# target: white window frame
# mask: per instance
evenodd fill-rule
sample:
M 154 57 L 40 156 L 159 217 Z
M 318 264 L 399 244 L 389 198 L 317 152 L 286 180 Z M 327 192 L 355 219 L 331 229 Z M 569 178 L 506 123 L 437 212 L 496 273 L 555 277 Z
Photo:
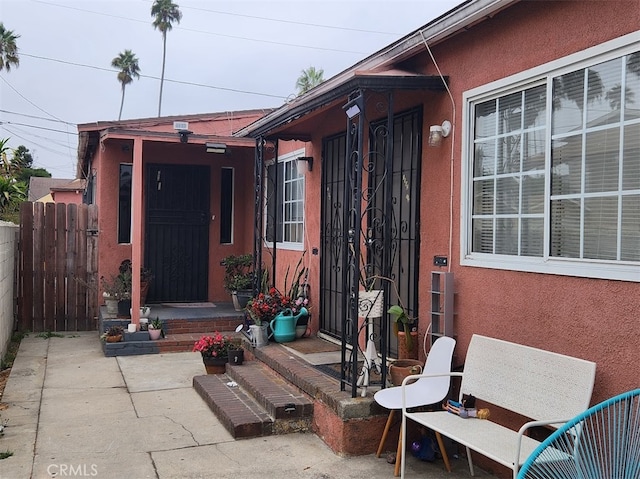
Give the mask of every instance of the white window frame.
M 546 177 L 544 218 L 545 224 L 543 257 L 538 257 L 477 253 L 471 252 L 472 236 L 473 177 L 474 141 L 473 135 L 474 105 L 492 99 L 529 88 L 537 84 L 547 83 L 547 97 L 551 98 L 551 83 L 553 77 L 601 63 L 640 50 L 640 30 L 618 38 L 488 84 L 469 90 L 463 94 L 461 180 L 460 251 L 461 265 L 466 266 L 604 279 L 640 282 L 640 265 L 636 262 L 632 262 L 550 257 L 549 252 L 549 241 L 551 137 L 551 108 L 547 109 L 545 157 L 545 173 Z
M 276 241 L 276 247 L 280 249 L 300 251 L 304 250 L 304 240 L 306 232 L 306 181 L 304 173 L 299 173 L 302 183 L 303 190 L 302 195 L 302 225 L 303 231 L 302 235 L 303 239 L 301 242 L 281 241 Z M 278 157 L 277 162 L 278 164 L 290 162 L 296 162 L 296 158 L 305 156 L 305 149 L 303 148 L 292 152 L 284 154 Z M 266 241 L 267 221 L 264 221 L 264 236 L 265 240 L 264 244 L 267 248 L 273 246 L 273 241 Z M 264 214 L 264 218 L 268 218 L 268 206 L 266 196 L 267 192 L 265 189 Z M 282 203 L 276 206 L 283 209 L 285 208 L 284 192 L 282 194 Z M 281 227 L 284 228 L 285 224 L 285 214 L 283 210 L 282 215 L 283 221 Z M 284 238 L 284 231 L 281 236 Z M 282 177 L 282 182 L 286 181 Z M 276 184 L 276 189 L 280 186 Z M 294 167 L 298 166 L 294 164 Z

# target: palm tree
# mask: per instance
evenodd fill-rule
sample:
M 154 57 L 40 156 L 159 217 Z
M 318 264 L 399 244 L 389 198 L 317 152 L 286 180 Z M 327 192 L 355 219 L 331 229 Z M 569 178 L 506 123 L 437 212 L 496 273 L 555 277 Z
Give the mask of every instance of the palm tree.
M 154 19 L 153 24 L 154 28 L 161 31 L 163 39 L 163 49 L 162 66 L 158 112 L 158 117 L 161 117 L 161 105 L 165 70 L 166 50 L 166 33 L 172 29 L 172 23 L 174 22 L 180 23 L 182 16 L 177 4 L 175 4 L 170 0 L 155 0 L 151 9 L 151 15 Z
M 0 72 L 4 69 L 8 72 L 10 71 L 12 66 L 17 67 L 19 66 L 18 48 L 17 49 L 16 40 L 21 36 L 15 34 L 13 31 L 5 29 L 4 24 L 0 22 Z
M 324 81 L 323 75 L 324 73 L 323 69 L 316 70 L 315 67 L 311 66 L 305 70 L 302 70 L 301 75 L 297 80 L 296 87 L 299 91 L 298 96 L 306 92 Z
M 139 74 L 140 70 L 138 60 L 135 55 L 131 50 L 125 50 L 116 57 L 111 62 L 112 67 L 120 69 L 117 77 L 122 86 L 122 95 L 118 120 L 122 119 L 121 118 L 125 95 L 125 86 L 132 82 L 134 78 L 139 78 Z

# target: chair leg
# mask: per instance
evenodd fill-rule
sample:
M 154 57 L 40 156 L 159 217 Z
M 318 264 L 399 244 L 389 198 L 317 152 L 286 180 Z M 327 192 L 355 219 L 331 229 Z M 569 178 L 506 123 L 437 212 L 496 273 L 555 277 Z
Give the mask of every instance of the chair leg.
M 398 477 L 400 474 L 400 466 L 402 461 L 403 433 L 402 425 L 401 424 L 396 455 L 395 467 L 394 472 L 394 477 Z
M 475 476 L 472 458 L 471 454 L 471 450 L 467 447 L 466 446 L 466 450 L 468 461 L 469 467 L 471 476 Z
M 385 425 L 381 439 L 376 453 L 376 457 L 379 458 L 382 452 L 388 433 L 389 430 L 391 426 L 393 417 L 394 415 L 394 410 L 392 409 L 389 413 L 387 421 Z
M 447 472 L 451 472 L 451 468 L 448 456 L 445 448 L 444 445 L 441 434 L 439 432 L 435 432 L 436 438 L 439 446 L 440 452 L 443 458 L 443 461 L 445 465 Z

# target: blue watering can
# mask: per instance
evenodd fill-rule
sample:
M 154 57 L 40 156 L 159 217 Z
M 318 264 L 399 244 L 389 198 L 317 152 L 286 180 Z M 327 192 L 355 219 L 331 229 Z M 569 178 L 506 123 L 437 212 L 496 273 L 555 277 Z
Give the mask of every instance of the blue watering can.
M 269 337 L 273 337 L 276 342 L 281 343 L 293 341 L 296 337 L 296 326 L 299 318 L 308 314 L 307 308 L 302 307 L 297 315 L 293 314 L 292 310 L 288 308 L 280 312 L 270 323 L 271 333 Z

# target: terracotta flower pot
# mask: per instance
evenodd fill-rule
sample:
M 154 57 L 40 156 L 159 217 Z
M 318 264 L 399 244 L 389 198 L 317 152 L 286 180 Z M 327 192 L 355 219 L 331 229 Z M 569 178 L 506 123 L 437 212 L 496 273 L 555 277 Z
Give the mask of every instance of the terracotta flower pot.
M 422 364 L 420 361 L 412 359 L 401 359 L 392 363 L 389 367 L 389 371 L 392 383 L 395 386 L 400 386 L 405 378 L 410 375 L 422 373 Z
M 226 370 L 226 365 L 228 362 L 228 357 L 222 358 L 218 358 L 202 357 L 203 361 L 207 374 L 224 374 Z
M 406 333 L 401 331 L 398 334 L 398 359 L 418 359 L 418 351 L 417 332 L 413 331 L 410 333 L 412 337 L 412 342 L 413 348 L 409 351 L 407 348 L 406 339 L 405 337 Z

